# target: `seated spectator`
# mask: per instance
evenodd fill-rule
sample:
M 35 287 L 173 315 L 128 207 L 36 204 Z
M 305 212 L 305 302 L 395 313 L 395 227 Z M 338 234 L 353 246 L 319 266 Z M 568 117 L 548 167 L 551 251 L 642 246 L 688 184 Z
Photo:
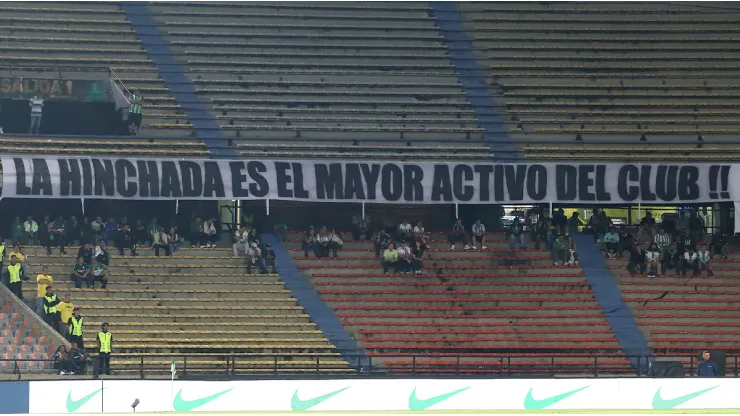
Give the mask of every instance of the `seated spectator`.
M 386 249 L 391 241 L 390 235 L 386 231 L 386 230 L 381 228 L 375 235 L 374 240 L 374 245 L 376 257 L 381 257 L 381 251 Z
M 582 221 L 579 217 L 579 213 L 574 211 L 567 221 L 567 233 L 571 235 L 575 234 L 579 232 L 579 227 L 583 225 Z
M 370 229 L 371 221 L 370 217 L 366 215 L 364 217 L 360 212 L 352 217 L 353 233 L 353 239 L 356 241 L 362 241 L 362 236 L 365 236 L 365 240 L 370 238 Z
M 694 277 L 698 275 L 699 269 L 699 264 L 698 255 L 692 247 L 688 247 L 686 252 L 684 253 L 681 271 L 682 276 L 685 276 L 687 274 L 688 270 L 692 270 L 692 276 Z
M 631 251 L 627 267 L 627 269 L 632 275 L 639 274 L 645 274 L 646 270 L 646 254 L 638 242 Z
M 136 238 L 136 243 L 139 245 L 143 245 L 150 246 L 153 236 L 149 234 L 146 228 L 141 220 L 137 220 L 135 223 L 133 231 L 134 231 Z
M 696 240 L 689 234 L 684 233 L 686 232 L 681 232 L 677 240 L 677 251 L 683 256 L 689 249 L 696 250 Z
M 88 275 L 88 287 L 95 288 L 95 282 L 101 282 L 101 289 L 106 289 L 108 283 L 107 274 L 108 266 L 99 261 L 94 260 L 92 266 L 92 271 L 90 275 Z
M 514 219 L 508 230 L 508 237 L 509 245 L 511 250 L 516 250 L 518 244 L 520 249 L 526 248 L 524 244 L 524 229 L 519 217 L 517 215 Z
M 304 253 L 304 257 L 307 258 L 309 257 L 309 251 L 314 251 L 316 254 L 316 236 L 315 231 L 313 226 L 310 226 L 308 230 L 305 232 L 301 242 L 301 247 Z
M 150 241 L 152 241 L 154 237 L 159 231 L 163 229 L 163 227 L 159 225 L 157 220 L 156 218 L 152 218 L 147 226 L 147 233 L 150 239 Z
M 712 258 L 708 245 L 704 245 L 701 250 L 697 253 L 698 261 L 698 274 L 700 274 L 705 271 L 709 277 L 713 275 L 711 268 Z
M 724 260 L 727 259 L 727 248 L 728 238 L 727 233 L 723 232 L 713 234 L 710 245 L 709 245 L 712 256 L 713 257 L 718 254 L 722 256 Z
M 401 242 L 397 248 L 398 256 L 396 272 L 400 272 L 406 274 L 411 270 L 411 264 L 413 260 L 413 256 L 412 251 L 408 244 Z
M 240 226 L 238 230 L 234 232 L 232 239 L 232 249 L 233 257 L 238 257 L 239 250 L 246 251 L 248 247 L 249 243 L 249 235 L 244 226 Z
M 267 274 L 269 269 L 269 273 L 278 273 L 276 265 L 276 257 L 275 253 L 270 244 L 267 244 L 262 252 L 261 263 L 260 265 L 261 273 Z
M 133 232 L 129 229 L 129 225 L 125 223 L 117 234 L 116 239 L 117 237 L 116 243 L 118 247 L 119 254 L 122 256 L 124 255 L 124 250 L 129 248 L 131 256 L 136 256 L 136 251 L 137 247 L 136 242 L 136 238 Z
M 620 246 L 617 252 L 617 258 L 622 258 L 625 251 L 630 252 L 635 244 L 635 240 L 633 236 L 627 228 L 622 228 L 622 232 L 619 236 Z
M 109 264 L 109 259 L 110 259 L 106 244 L 105 244 L 104 240 L 100 240 L 98 246 L 95 247 L 94 253 L 93 260 L 103 264 L 107 267 Z M 92 264 L 92 262 L 89 263 Z
M 676 245 L 675 243 L 671 242 L 665 250 L 663 251 L 661 259 L 661 274 L 666 275 L 668 270 L 673 269 L 678 273 L 680 269 L 680 267 L 682 260 L 680 253 L 677 252 Z
M 69 274 L 69 278 L 75 285 L 77 289 L 82 289 L 82 282 L 87 283 L 87 287 L 90 288 L 90 284 L 92 277 L 89 275 L 93 272 L 90 268 L 90 263 L 85 263 L 85 260 L 81 257 L 77 257 L 77 262 L 72 269 L 72 273 Z
M 170 229 L 167 235 L 169 243 L 169 250 L 170 256 L 179 251 L 181 244 L 181 238 L 179 234 L 177 225 L 170 228 Z
M 274 224 L 273 229 L 278 240 L 285 242 L 286 240 L 286 235 L 288 230 L 288 226 L 285 220 L 281 215 L 277 219 Z
M 103 229 L 103 239 L 107 247 L 109 241 L 116 241 L 116 237 L 119 229 L 120 228 L 118 224 L 113 217 L 110 217 L 108 221 L 104 224 Z
M 82 258 L 84 263 L 90 264 L 92 263 L 93 253 L 94 253 L 93 248 L 93 244 L 91 243 L 87 243 L 79 247 L 77 255 L 78 258 Z
M 415 243 L 415 247 L 412 251 L 412 257 L 411 268 L 414 274 L 422 274 L 423 264 L 423 256 L 425 252 L 426 248 L 421 241 L 417 240 Z
M 389 243 L 387 247 L 383 252 L 381 263 L 385 275 L 388 275 L 388 271 L 391 266 L 394 270 L 394 273 L 396 273 L 398 269 L 399 254 L 395 247 L 393 243 Z
M 616 258 L 619 251 L 621 247 L 619 234 L 614 230 L 614 227 L 609 227 L 608 232 L 604 234 L 603 239 L 605 252 L 609 258 Z
M 60 345 L 55 352 L 52 358 L 54 362 L 54 367 L 58 372 L 58 374 L 62 375 L 73 374 L 70 368 L 70 364 L 66 347 L 65 345 Z
M 327 247 L 333 258 L 337 258 L 337 252 L 343 247 L 343 242 L 340 236 L 333 227 L 329 235 L 329 239 Z
M 51 223 L 49 228 L 50 232 L 49 240 L 47 243 L 47 254 L 52 255 L 51 246 L 58 246 L 60 249 L 60 255 L 66 255 L 65 246 L 67 237 L 68 229 L 68 225 L 62 216 L 58 216 L 57 220 Z
M 71 364 L 72 374 L 83 375 L 87 373 L 87 367 L 89 358 L 89 354 L 83 348 L 79 347 L 77 343 L 73 342 L 70 344 L 71 348 L 68 354 L 69 362 Z
M 459 241 L 464 245 L 465 249 L 470 249 L 468 237 L 460 218 L 458 218 L 453 226 L 452 231 L 448 237 L 448 241 L 450 245 L 450 250 L 455 250 L 455 243 Z
M 256 264 L 262 268 L 262 262 L 261 260 L 262 256 L 262 252 L 257 243 L 254 242 L 247 245 L 245 252 L 245 259 L 247 274 L 251 274 L 252 266 Z
M 535 225 L 531 229 L 531 238 L 534 243 L 535 249 L 540 249 L 542 243 L 544 243 L 546 248 L 551 248 L 552 243 L 552 239 L 550 237 L 550 233 L 548 224 L 547 219 L 541 217 Z
M 554 265 L 564 265 L 569 259 L 569 247 L 568 240 L 564 234 L 559 233 L 553 244 L 552 255 Z
M 396 231 L 396 240 L 405 243 L 409 243 L 411 240 L 413 228 L 411 224 L 404 218 L 399 225 Z
M 189 225 L 189 233 L 187 238 L 191 245 L 191 248 L 195 248 L 199 243 L 201 239 L 201 234 L 203 227 L 203 221 L 201 217 L 194 214 L 193 213 L 193 217 Z
M 664 229 L 660 229 L 653 239 L 654 243 L 656 244 L 658 249 L 661 253 L 665 251 L 671 242 L 671 238 Z
M 637 235 L 637 239 L 640 243 L 647 242 L 652 242 L 654 239 L 654 230 L 656 222 L 652 215 L 651 211 L 646 211 L 646 215 L 640 221 Z
M 476 249 L 479 243 L 481 251 L 488 248 L 485 245 L 486 229 L 484 224 L 482 224 L 481 220 L 476 220 L 475 224 L 472 226 L 472 230 L 473 238 L 472 245 L 473 249 Z
M 202 223 L 201 235 L 200 248 L 215 248 L 218 236 L 216 228 L 214 223 L 212 219 L 209 219 Z
M 323 258 L 328 257 L 329 253 L 329 235 L 325 226 L 322 226 L 316 236 L 315 250 L 315 254 L 317 258 Z
M 169 240 L 168 235 L 164 233 L 163 229 L 160 228 L 154 236 L 152 246 L 154 248 L 155 256 L 159 257 L 160 253 L 160 249 L 164 250 L 166 256 L 171 256 L 169 249 Z
M 568 264 L 572 266 L 575 265 L 579 265 L 579 257 L 576 246 L 575 242 L 572 236 L 568 236 L 568 241 L 570 258 L 569 259 Z
M 38 222 L 34 221 L 32 216 L 28 216 L 26 220 L 23 224 L 24 233 L 23 244 L 30 245 L 39 244 L 39 239 L 38 235 L 39 229 Z
M 10 231 L 9 236 L 11 240 L 14 244 L 19 244 L 22 242 L 24 235 L 24 231 L 20 216 L 15 216 L 15 217 L 10 226 Z
M 648 276 L 651 277 L 655 277 L 657 274 L 659 269 L 658 268 L 660 262 L 660 258 L 661 254 L 658 247 L 655 243 L 651 243 L 648 248 L 645 254 L 647 264 Z
M 425 244 L 426 244 L 427 237 L 428 237 L 425 231 L 425 229 L 422 223 L 422 221 L 418 220 L 412 231 L 412 235 L 413 241 L 422 241 L 424 245 Z

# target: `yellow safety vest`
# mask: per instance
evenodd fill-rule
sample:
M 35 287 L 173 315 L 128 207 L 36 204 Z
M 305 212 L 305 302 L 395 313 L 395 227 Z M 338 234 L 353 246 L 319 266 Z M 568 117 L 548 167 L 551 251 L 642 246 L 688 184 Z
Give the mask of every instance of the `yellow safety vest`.
M 9 272 L 9 283 L 15 283 L 20 282 L 21 278 L 20 279 L 21 269 L 21 264 L 19 263 L 14 264 L 16 265 L 8 265 L 7 268 Z
M 2 261 L 6 247 L 4 244 L 0 244 L 0 262 L 2 262 Z
M 44 305 L 44 310 L 46 314 L 53 314 L 57 313 L 58 309 L 58 304 L 51 307 Z M 51 302 L 55 302 L 53 301 L 57 300 L 57 295 L 55 294 L 51 296 L 46 296 L 44 297 L 46 301 Z
M 82 336 L 83 326 L 83 319 L 81 316 L 78 321 L 73 315 L 70 319 L 71 319 L 72 324 L 69 329 L 70 330 L 70 334 L 76 336 Z
M 98 333 L 98 338 L 100 345 L 99 353 L 110 353 L 111 351 L 111 342 L 112 336 L 111 332 L 104 333 L 102 331 Z

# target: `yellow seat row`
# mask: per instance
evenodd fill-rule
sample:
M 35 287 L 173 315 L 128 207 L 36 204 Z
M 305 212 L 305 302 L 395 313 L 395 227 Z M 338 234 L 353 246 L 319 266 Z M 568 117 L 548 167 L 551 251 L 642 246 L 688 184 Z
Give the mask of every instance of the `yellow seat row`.
M 89 296 L 85 296 L 84 299 L 87 302 L 148 302 L 164 302 L 168 301 L 177 302 L 181 302 L 185 300 L 189 303 L 198 302 L 218 303 L 227 302 L 256 302 L 263 303 L 268 302 L 273 303 L 296 303 L 296 299 L 288 297 L 270 297 L 242 298 L 238 297 L 216 298 L 197 298 L 167 297 L 159 296 L 155 298 L 137 297 L 115 297 L 107 296 L 103 297 Z M 85 293 L 86 288 L 79 291 Z M 96 291 L 91 293 L 97 294 L 101 291 Z M 234 293 L 232 290 L 226 293 Z
M 138 288 L 132 289 L 106 288 L 105 292 L 110 294 L 133 293 L 147 293 L 167 295 L 168 294 L 181 294 L 185 293 L 200 294 L 232 294 L 236 293 L 243 294 L 279 294 L 284 295 L 292 293 L 286 289 L 264 290 L 233 290 L 209 289 L 190 289 L 186 290 L 174 289 L 142 289 Z M 254 298 L 264 301 L 278 301 L 272 298 Z M 188 298 L 188 301 L 200 301 L 196 298 L 192 299 Z M 168 300 L 169 298 L 158 297 L 159 300 Z M 110 298 L 113 300 L 124 300 L 121 298 Z M 233 298 L 219 298 L 227 301 Z M 88 293 L 86 288 L 79 290 Z M 132 298 L 130 299 L 145 300 L 141 298 Z M 94 299 L 87 296 L 85 299 Z M 34 290 L 31 288 L 26 288 L 26 290 Z M 181 298 L 171 298 L 173 299 L 183 299 Z M 284 301 L 291 301 L 287 299 Z
M 303 311 L 303 308 L 299 306 L 283 306 L 273 305 L 267 306 L 263 305 L 245 306 L 236 306 L 220 305 L 216 306 L 208 305 L 200 305 L 196 308 L 200 311 L 208 310 L 223 311 L 261 310 L 286 310 Z M 165 311 L 170 310 L 187 311 L 194 310 L 193 306 L 174 306 L 137 305 L 136 310 L 156 310 Z M 85 310 L 96 309 L 109 310 L 114 309 L 108 304 L 91 305 L 86 303 Z M 207 315 L 201 315 L 204 317 L 210 317 Z M 90 315 L 87 311 L 85 315 Z M 104 298 L 106 301 L 111 299 Z
M 262 286 L 284 286 L 283 282 L 279 281 L 245 281 L 231 282 L 209 281 L 195 281 L 181 282 L 177 281 L 157 282 L 151 282 L 143 281 L 139 282 L 133 281 L 116 281 L 115 286 L 123 285 L 136 287 L 139 286 L 172 286 L 172 287 L 180 285 L 200 285 L 211 284 L 241 286 L 249 285 Z M 54 287 L 72 285 L 74 282 L 66 281 L 54 282 Z M 31 281 L 27 282 L 23 282 L 24 286 L 29 286 L 36 287 L 36 283 Z M 115 288 L 108 288 L 104 290 L 119 290 Z M 103 290 L 101 289 L 89 289 L 92 290 Z
M 218 335 L 222 334 L 233 335 L 295 335 L 323 335 L 322 331 L 314 329 L 312 330 L 205 330 L 197 329 L 197 325 L 195 325 L 196 329 L 172 330 L 166 330 L 159 328 L 140 328 L 135 330 L 121 329 L 116 329 L 115 335 L 141 335 L 152 332 L 163 335 L 186 335 L 189 337 L 197 337 L 200 335 Z M 155 338 L 141 338 L 147 342 L 153 342 L 173 339 L 178 342 L 182 341 L 182 337 L 163 337 L 159 336 Z M 250 338 L 250 340 L 269 340 L 300 339 L 299 338 L 258 338 L 254 339 Z M 118 338 L 119 339 L 130 341 L 135 340 L 132 338 L 124 338 Z M 314 338 L 305 338 L 309 340 Z
M 191 268 L 195 269 L 204 268 L 210 269 L 215 268 L 243 268 L 244 264 L 220 264 L 216 263 L 210 264 L 189 264 L 185 263 L 181 264 L 154 264 L 124 263 L 122 264 L 113 264 L 109 266 L 109 270 L 115 270 L 121 268 L 130 268 L 134 267 L 139 268 L 175 268 L 184 269 Z M 69 267 L 69 263 L 44 263 L 44 265 L 51 267 Z
M 279 328 L 280 327 L 290 327 L 303 326 L 313 328 L 315 328 L 315 324 L 311 322 L 241 322 L 242 316 L 239 320 L 234 322 L 214 322 L 208 323 L 209 326 L 230 327 L 241 327 L 262 326 Z M 131 326 L 144 329 L 164 327 L 170 327 L 174 325 L 192 325 L 197 327 L 201 323 L 165 322 L 146 322 L 124 321 L 115 321 L 116 328 Z M 85 324 L 94 327 L 102 325 L 102 321 L 88 320 Z
M 222 318 L 219 316 L 215 316 L 211 314 L 203 314 L 199 313 L 195 314 L 161 314 L 139 313 L 130 314 L 128 313 L 118 313 L 115 309 L 98 313 L 90 310 L 93 309 L 105 309 L 98 306 L 98 307 L 85 304 L 85 316 L 89 318 L 102 318 L 107 320 L 107 318 L 140 319 L 144 320 L 160 318 L 183 319 L 207 319 Z M 263 320 L 274 319 L 287 320 L 291 319 L 298 320 L 303 320 L 311 318 L 308 314 L 300 313 L 275 315 L 269 314 L 242 314 L 238 315 L 238 319 L 246 321 L 240 324 L 245 326 L 250 325 L 256 326 L 269 324 L 269 322 L 251 322 L 246 320 L 251 319 Z M 288 310 L 287 308 L 265 307 L 252 307 L 243 309 L 258 310 L 266 309 L 273 310 Z M 233 319 L 234 316 L 222 317 L 228 319 Z M 145 307 L 141 307 L 137 309 L 152 309 Z M 297 307 L 292 310 L 303 310 Z M 203 307 L 199 307 L 198 310 L 203 310 Z M 221 308 L 211 308 L 214 309 L 223 309 Z

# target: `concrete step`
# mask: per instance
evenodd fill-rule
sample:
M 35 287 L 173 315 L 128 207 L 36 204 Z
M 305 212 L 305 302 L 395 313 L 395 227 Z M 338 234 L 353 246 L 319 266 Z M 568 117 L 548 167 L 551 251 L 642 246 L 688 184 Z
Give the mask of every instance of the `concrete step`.
M 261 310 L 251 309 L 220 311 L 207 310 L 202 313 L 190 310 L 172 312 L 165 310 L 147 309 L 135 314 L 127 313 L 125 309 L 106 310 L 105 308 L 97 308 L 93 305 L 86 305 L 83 310 L 84 317 L 99 322 L 111 322 L 115 324 L 120 320 L 132 321 L 137 320 L 154 324 L 159 323 L 165 324 L 174 323 L 220 324 L 229 325 L 236 321 L 248 326 L 272 323 L 286 324 L 297 323 L 305 323 L 309 322 L 310 317 L 299 310 Z
M 233 320 L 234 316 L 249 315 L 294 315 L 298 313 L 304 313 L 301 307 L 293 305 L 272 305 L 268 306 L 256 305 L 245 305 L 241 302 L 240 306 L 224 305 L 215 305 L 205 302 L 203 306 L 194 307 L 192 306 L 183 306 L 182 302 L 177 302 L 172 306 L 163 306 L 153 305 L 150 303 L 142 305 L 136 305 L 142 315 L 157 312 L 163 316 L 169 313 L 176 314 L 186 313 L 194 315 L 195 310 L 202 314 L 205 319 L 215 319 L 220 315 L 226 318 Z M 129 309 L 126 302 L 119 302 L 112 304 L 97 301 L 84 304 L 84 312 L 86 316 L 98 316 L 115 315 L 118 313 L 122 313 Z
M 88 302 L 93 303 L 102 303 L 111 309 L 115 308 L 144 306 L 167 307 L 172 307 L 176 306 L 196 310 L 201 308 L 201 305 L 215 307 L 262 307 L 285 306 L 294 306 L 298 303 L 295 299 L 285 297 L 281 298 L 257 297 L 240 297 L 218 298 L 189 298 L 183 297 L 179 298 L 170 296 L 155 298 L 124 296 L 119 297 L 101 296 L 98 294 L 91 294 L 87 296 L 77 294 L 78 303 L 84 307 Z
M 248 295 L 250 299 L 261 299 L 265 301 L 289 297 L 291 292 L 287 290 L 266 290 L 246 291 L 236 287 L 231 290 L 166 289 L 119 289 L 110 287 L 106 289 L 79 289 L 66 287 L 63 294 L 68 294 L 78 302 L 83 302 L 89 299 L 104 299 L 108 301 L 114 301 L 120 299 L 134 299 L 138 301 L 155 301 L 159 300 L 170 301 L 181 301 L 189 299 L 196 299 L 200 301 L 226 301 L 230 299 L 241 299 Z M 24 296 L 31 299 L 36 295 L 36 290 L 32 288 L 24 288 Z
M 580 268 L 568 267 L 544 267 L 540 266 L 526 267 L 493 266 L 481 267 L 468 267 L 464 264 L 460 264 L 453 268 L 443 268 L 443 273 L 471 273 L 480 274 L 484 273 L 518 275 L 530 275 L 535 276 L 540 275 L 569 274 L 580 273 Z M 364 275 L 374 275 L 382 273 L 382 268 L 379 260 L 376 267 L 368 266 L 359 266 L 355 268 L 325 267 L 320 267 L 305 269 L 301 270 L 311 275 L 318 274 L 341 274 Z M 434 271 L 430 268 L 434 266 L 425 261 L 427 269 L 423 270 L 428 274 Z
M 494 248 L 489 247 L 489 250 L 455 250 L 457 251 L 442 250 L 428 251 L 425 256 L 425 259 L 459 259 L 485 257 L 495 258 L 504 257 L 509 258 L 516 257 L 524 259 L 545 257 L 550 258 L 549 252 L 529 251 L 522 251 L 512 252 L 508 247 Z M 340 259 L 349 258 L 360 258 L 377 259 L 375 252 L 371 245 L 367 245 L 366 250 L 340 250 L 338 254 Z M 289 252 L 293 258 L 300 260 L 304 259 L 304 252 L 301 250 L 290 250 Z M 296 249 L 300 248 L 300 244 L 294 244 L 286 243 L 286 245 Z M 308 259 L 315 259 L 314 254 L 310 251 Z
M 165 281 L 153 282 L 149 281 L 137 282 L 138 277 L 131 281 L 127 281 L 124 277 L 118 276 L 114 282 L 109 282 L 108 290 L 135 290 L 144 289 L 157 290 L 180 289 L 184 287 L 189 287 L 199 291 L 208 290 L 226 290 L 239 291 L 262 290 L 280 290 L 284 288 L 283 282 L 279 281 L 257 282 L 249 281 L 245 282 L 233 281 L 214 282 L 180 281 Z M 68 280 L 60 281 L 56 280 L 53 285 L 58 291 L 74 290 L 74 283 Z M 37 283 L 28 281 L 23 284 L 24 293 L 27 291 L 36 291 Z

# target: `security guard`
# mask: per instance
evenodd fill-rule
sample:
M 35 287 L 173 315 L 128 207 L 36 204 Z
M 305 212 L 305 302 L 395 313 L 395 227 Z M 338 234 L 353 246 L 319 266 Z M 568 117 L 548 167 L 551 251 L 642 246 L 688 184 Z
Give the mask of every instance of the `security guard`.
M 60 314 L 58 310 L 58 305 L 60 301 L 54 291 L 53 287 L 50 285 L 46 287 L 46 295 L 44 298 L 44 317 L 46 322 L 51 326 L 58 332 L 60 331 Z
M 113 340 L 112 335 L 108 330 L 108 323 L 105 321 L 102 325 L 102 329 L 97 336 L 97 340 L 99 353 L 98 360 L 98 373 L 110 375 L 110 363 L 111 349 Z
M 69 318 L 67 323 L 69 330 L 68 339 L 72 344 L 76 343 L 79 348 L 84 348 L 83 341 L 83 326 L 84 324 L 83 319 L 80 314 L 80 307 L 74 307 L 73 311 L 73 315 Z
M 22 266 L 17 257 L 15 255 L 11 256 L 10 264 L 6 267 L 4 271 L 8 276 L 6 282 L 7 282 L 7 286 L 19 299 L 23 300 L 22 293 L 22 286 L 21 279 L 24 278 L 23 274 L 23 270 Z
M 3 267 L 4 258 L 5 258 L 6 247 L 2 238 L 1 236 L 0 239 L 0 269 L 4 268 Z

